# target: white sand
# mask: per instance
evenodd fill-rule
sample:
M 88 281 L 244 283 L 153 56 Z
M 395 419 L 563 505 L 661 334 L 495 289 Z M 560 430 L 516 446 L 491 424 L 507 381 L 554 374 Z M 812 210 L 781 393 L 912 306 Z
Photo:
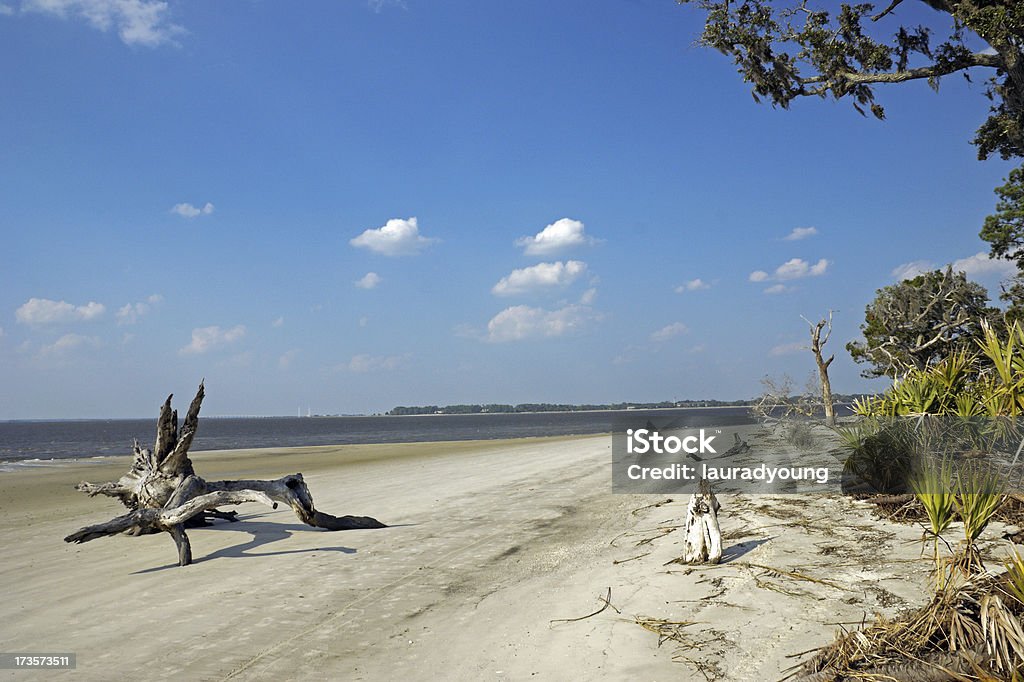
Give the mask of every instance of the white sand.
M 666 563 L 681 553 L 679 531 L 660 531 L 682 523 L 685 499 L 631 513 L 665 497 L 610 494 L 610 436 L 445 444 L 357 446 L 194 454 L 196 472 L 210 479 L 304 473 L 318 507 L 333 514 L 372 514 L 393 528 L 330 533 L 304 527 L 291 512 L 250 505 L 238 507 L 245 522 L 189 531 L 196 563 L 179 569 L 173 543 L 166 535 L 104 538 L 77 547 L 61 542 L 67 533 L 121 513 L 116 501 L 88 497 L 71 489 L 76 481 L 116 479 L 128 460 L 0 475 L 0 518 L 6 550 L 0 569 L 3 652 L 76 652 L 76 672 L 2 671 L 7 679 L 147 680 L 635 680 L 777 680 L 797 659 L 788 657 L 831 641 L 837 624 L 923 602 L 929 561 L 921 558 L 920 530 L 871 520 L 866 505 L 835 497 L 734 496 L 722 500 L 727 564 L 695 568 Z M 691 647 L 665 641 L 634 623 L 634 616 L 693 622 Z M 577 622 L 551 623 L 595 612 L 610 586 L 615 608 Z M 800 573 L 835 586 L 768 573 L 752 563 Z

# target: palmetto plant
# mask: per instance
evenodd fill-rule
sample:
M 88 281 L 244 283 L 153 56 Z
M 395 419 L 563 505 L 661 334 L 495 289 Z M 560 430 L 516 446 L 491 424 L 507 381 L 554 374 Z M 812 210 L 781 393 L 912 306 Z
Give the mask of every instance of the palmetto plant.
M 926 458 L 910 480 L 911 489 L 924 508 L 931 528 L 927 529 L 932 539 L 936 581 L 940 583 L 944 580 L 939 553 L 939 544 L 942 535 L 949 527 L 956 516 L 956 504 L 955 495 L 951 488 L 953 473 L 952 461 L 948 458 L 940 459 Z
M 1016 548 L 1011 545 L 1010 548 L 1012 553 L 1005 564 L 1006 571 L 1004 576 L 1005 584 L 1005 590 L 1024 607 L 1024 558 L 1022 558 Z
M 982 532 L 1005 499 L 1005 479 L 993 470 L 979 467 L 964 467 L 957 477 L 957 488 L 954 500 L 957 512 L 963 522 L 964 538 L 964 547 L 962 555 L 958 561 L 967 573 L 982 567 L 980 556 L 976 542 Z

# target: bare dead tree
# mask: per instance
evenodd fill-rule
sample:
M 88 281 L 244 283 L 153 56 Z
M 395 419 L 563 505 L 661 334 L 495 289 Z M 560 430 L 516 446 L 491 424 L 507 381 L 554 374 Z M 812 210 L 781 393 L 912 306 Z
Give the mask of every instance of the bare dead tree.
M 816 323 L 812 323 L 806 318 L 801 316 L 810 327 L 811 339 L 810 351 L 814 354 L 819 376 L 826 426 L 835 427 L 835 418 L 833 401 L 828 369 L 834 358 L 834 354 L 830 355 L 826 361 L 823 357 L 823 347 L 827 344 L 832 332 L 832 323 L 833 311 L 829 310 L 828 317 L 820 320 Z M 821 337 L 824 329 L 825 335 Z
M 332 531 L 365 528 L 382 528 L 386 525 L 371 517 L 351 516 L 336 517 L 316 510 L 311 494 L 300 472 L 270 481 L 252 480 L 206 481 L 195 474 L 188 452 L 198 427 L 198 417 L 205 391 L 201 382 L 179 433 L 177 411 L 171 408 L 171 395 L 165 401 L 159 416 L 153 450 L 141 448 L 136 440 L 133 447 L 133 461 L 129 471 L 116 482 L 97 484 L 82 482 L 75 487 L 91 496 L 102 495 L 117 497 L 130 511 L 105 523 L 85 527 L 65 538 L 65 542 L 84 543 L 98 538 L 124 533 L 131 535 L 165 532 L 171 535 L 178 549 L 179 566 L 192 563 L 190 543 L 185 531 L 185 525 L 208 517 L 234 519 L 234 514 L 216 511 L 219 506 L 257 501 L 276 509 L 279 502 L 289 505 L 304 524 Z

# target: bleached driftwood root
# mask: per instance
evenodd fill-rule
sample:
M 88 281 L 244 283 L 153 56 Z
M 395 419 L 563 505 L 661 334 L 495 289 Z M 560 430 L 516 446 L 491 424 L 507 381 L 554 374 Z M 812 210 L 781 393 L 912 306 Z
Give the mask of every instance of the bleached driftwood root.
M 386 525 L 371 517 L 351 516 L 336 517 L 316 510 L 310 491 L 299 473 L 268 481 L 242 480 L 208 482 L 195 474 L 188 452 L 198 425 L 198 416 L 204 394 L 202 382 L 187 414 L 179 437 L 177 413 L 170 408 L 171 396 L 163 405 L 158 422 L 156 441 L 153 450 L 142 449 L 136 441 L 133 448 L 134 458 L 130 470 L 116 482 L 97 484 L 82 482 L 75 488 L 92 496 L 103 495 L 119 498 L 130 511 L 107 522 L 83 528 L 65 538 L 66 542 L 80 543 L 125 532 L 134 535 L 157 532 L 168 532 L 178 548 L 179 565 L 184 566 L 192 562 L 190 545 L 185 529 L 186 525 L 210 517 L 234 521 L 234 513 L 220 512 L 215 507 L 256 501 L 275 508 L 279 502 L 289 505 L 304 524 L 332 531 L 365 528 L 382 528 Z
M 685 527 L 685 545 L 682 559 L 683 563 L 706 563 L 717 564 L 722 558 L 722 538 L 717 516 L 720 505 L 706 479 L 701 479 L 698 489 L 691 497 L 688 505 Z

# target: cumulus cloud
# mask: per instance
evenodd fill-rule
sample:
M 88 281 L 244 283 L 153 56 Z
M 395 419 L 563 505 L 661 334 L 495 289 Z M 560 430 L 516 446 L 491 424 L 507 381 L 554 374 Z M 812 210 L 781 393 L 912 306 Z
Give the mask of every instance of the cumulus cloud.
M 807 343 L 802 341 L 780 344 L 770 348 L 769 355 L 774 356 L 779 356 L 797 353 L 809 350 L 809 347 Z
M 592 320 L 598 317 L 588 305 L 570 304 L 558 309 L 551 310 L 523 305 L 511 306 L 501 311 L 488 322 L 486 340 L 493 342 L 501 342 L 522 340 L 532 338 L 546 338 L 563 336 L 579 330 Z
M 552 255 L 573 247 L 595 244 L 595 239 L 585 234 L 585 228 L 584 223 L 568 218 L 562 218 L 547 226 L 534 236 L 525 236 L 515 240 L 515 245 L 524 248 L 525 255 L 543 256 Z
M 31 325 L 38 325 L 93 320 L 101 316 L 105 311 L 105 305 L 91 301 L 84 305 L 76 306 L 65 301 L 54 301 L 49 299 L 31 298 L 16 310 L 16 318 L 18 322 Z
M 207 202 L 206 204 L 198 208 L 189 203 L 180 203 L 175 205 L 170 211 L 186 218 L 191 219 L 201 215 L 208 215 L 213 213 L 215 209 L 213 203 Z
M 782 238 L 787 241 L 795 241 L 805 239 L 818 234 L 817 228 L 813 227 L 795 227 L 786 237 Z
M 128 45 L 140 45 L 146 47 L 154 47 L 164 44 L 175 44 L 175 37 L 186 32 L 184 28 L 171 22 L 168 17 L 168 3 L 161 0 L 24 0 L 21 5 L 23 12 L 36 12 L 64 19 L 72 19 L 84 21 L 92 27 L 105 32 L 111 29 L 116 29 L 121 40 Z
M 699 278 L 696 278 L 688 281 L 681 285 L 675 287 L 674 291 L 679 294 L 687 292 L 709 289 L 711 285 Z
M 954 272 L 964 272 L 969 278 L 980 278 L 992 275 L 1000 277 L 1009 277 L 1015 274 L 1017 270 L 1016 265 L 1012 262 L 1007 260 L 991 258 L 984 252 L 979 252 L 973 255 L 953 261 L 951 265 Z M 940 268 L 937 264 L 927 260 L 917 260 L 901 264 L 892 270 L 891 274 L 896 281 L 901 281 L 913 278 Z
M 653 342 L 664 342 L 670 339 L 688 332 L 688 327 L 684 324 L 680 322 L 675 322 L 664 327 L 652 333 L 650 337 Z
M 891 275 L 898 281 L 902 281 L 907 279 L 911 279 L 927 272 L 934 270 L 935 266 L 931 262 L 924 260 L 918 260 L 902 264 L 898 266 L 891 271 Z
M 355 281 L 354 283 L 357 288 L 365 289 L 367 290 L 375 288 L 383 279 L 376 273 L 371 271 L 367 273 L 361 278 Z
M 53 343 L 41 347 L 38 353 L 38 357 L 42 359 L 60 357 L 80 347 L 88 347 L 97 348 L 102 344 L 97 337 L 91 337 L 73 333 L 69 333 L 62 336 Z
M 508 276 L 502 278 L 491 290 L 494 295 L 503 296 L 519 295 L 540 290 L 567 286 L 577 279 L 586 272 L 587 267 L 586 263 L 574 260 L 563 262 L 541 263 L 525 268 L 513 270 Z
M 824 276 L 831 262 L 823 258 L 812 264 L 802 258 L 792 258 L 776 268 L 772 273 L 761 270 L 754 271 L 747 278 L 752 282 L 764 282 L 771 281 L 782 282 L 809 277 Z M 765 289 L 765 293 L 776 294 L 793 290 L 781 284 L 776 284 Z
M 398 7 L 402 9 L 409 9 L 404 1 L 405 0 L 367 0 L 367 4 L 375 13 L 379 13 L 386 7 L 391 6 Z
M 406 220 L 400 219 L 390 219 L 382 228 L 368 229 L 358 236 L 350 240 L 351 245 L 357 248 L 365 248 L 375 253 L 387 256 L 415 255 L 438 240 L 434 238 L 430 238 L 420 235 L 416 216 Z
M 136 323 L 138 319 L 148 313 L 151 309 L 151 307 L 159 303 L 163 300 L 162 296 L 155 294 L 150 296 L 144 301 L 126 304 L 119 309 L 116 314 L 117 323 L 120 325 L 127 325 Z
M 382 371 L 392 371 L 402 366 L 408 359 L 411 354 L 407 354 L 387 356 L 375 356 L 367 354 L 358 354 L 352 357 L 347 366 L 347 370 L 357 373 L 364 373 Z
M 788 280 L 818 276 L 825 274 L 830 263 L 827 259 L 822 258 L 816 263 L 812 265 L 800 258 L 794 258 L 779 266 L 774 273 L 777 280 Z
M 278 367 L 282 370 L 286 370 L 290 368 L 292 363 L 299 353 L 299 349 L 291 349 L 281 355 L 278 360 Z
M 1001 277 L 1011 276 L 1017 272 L 1016 264 L 1008 260 L 991 258 L 984 252 L 980 252 L 975 255 L 959 259 L 952 263 L 952 267 L 955 272 L 962 271 L 970 277 L 980 277 L 988 275 L 997 275 Z
M 193 329 L 190 343 L 180 349 L 179 353 L 185 355 L 202 354 L 235 342 L 244 337 L 246 333 L 245 325 L 238 325 L 225 330 L 217 325 Z

